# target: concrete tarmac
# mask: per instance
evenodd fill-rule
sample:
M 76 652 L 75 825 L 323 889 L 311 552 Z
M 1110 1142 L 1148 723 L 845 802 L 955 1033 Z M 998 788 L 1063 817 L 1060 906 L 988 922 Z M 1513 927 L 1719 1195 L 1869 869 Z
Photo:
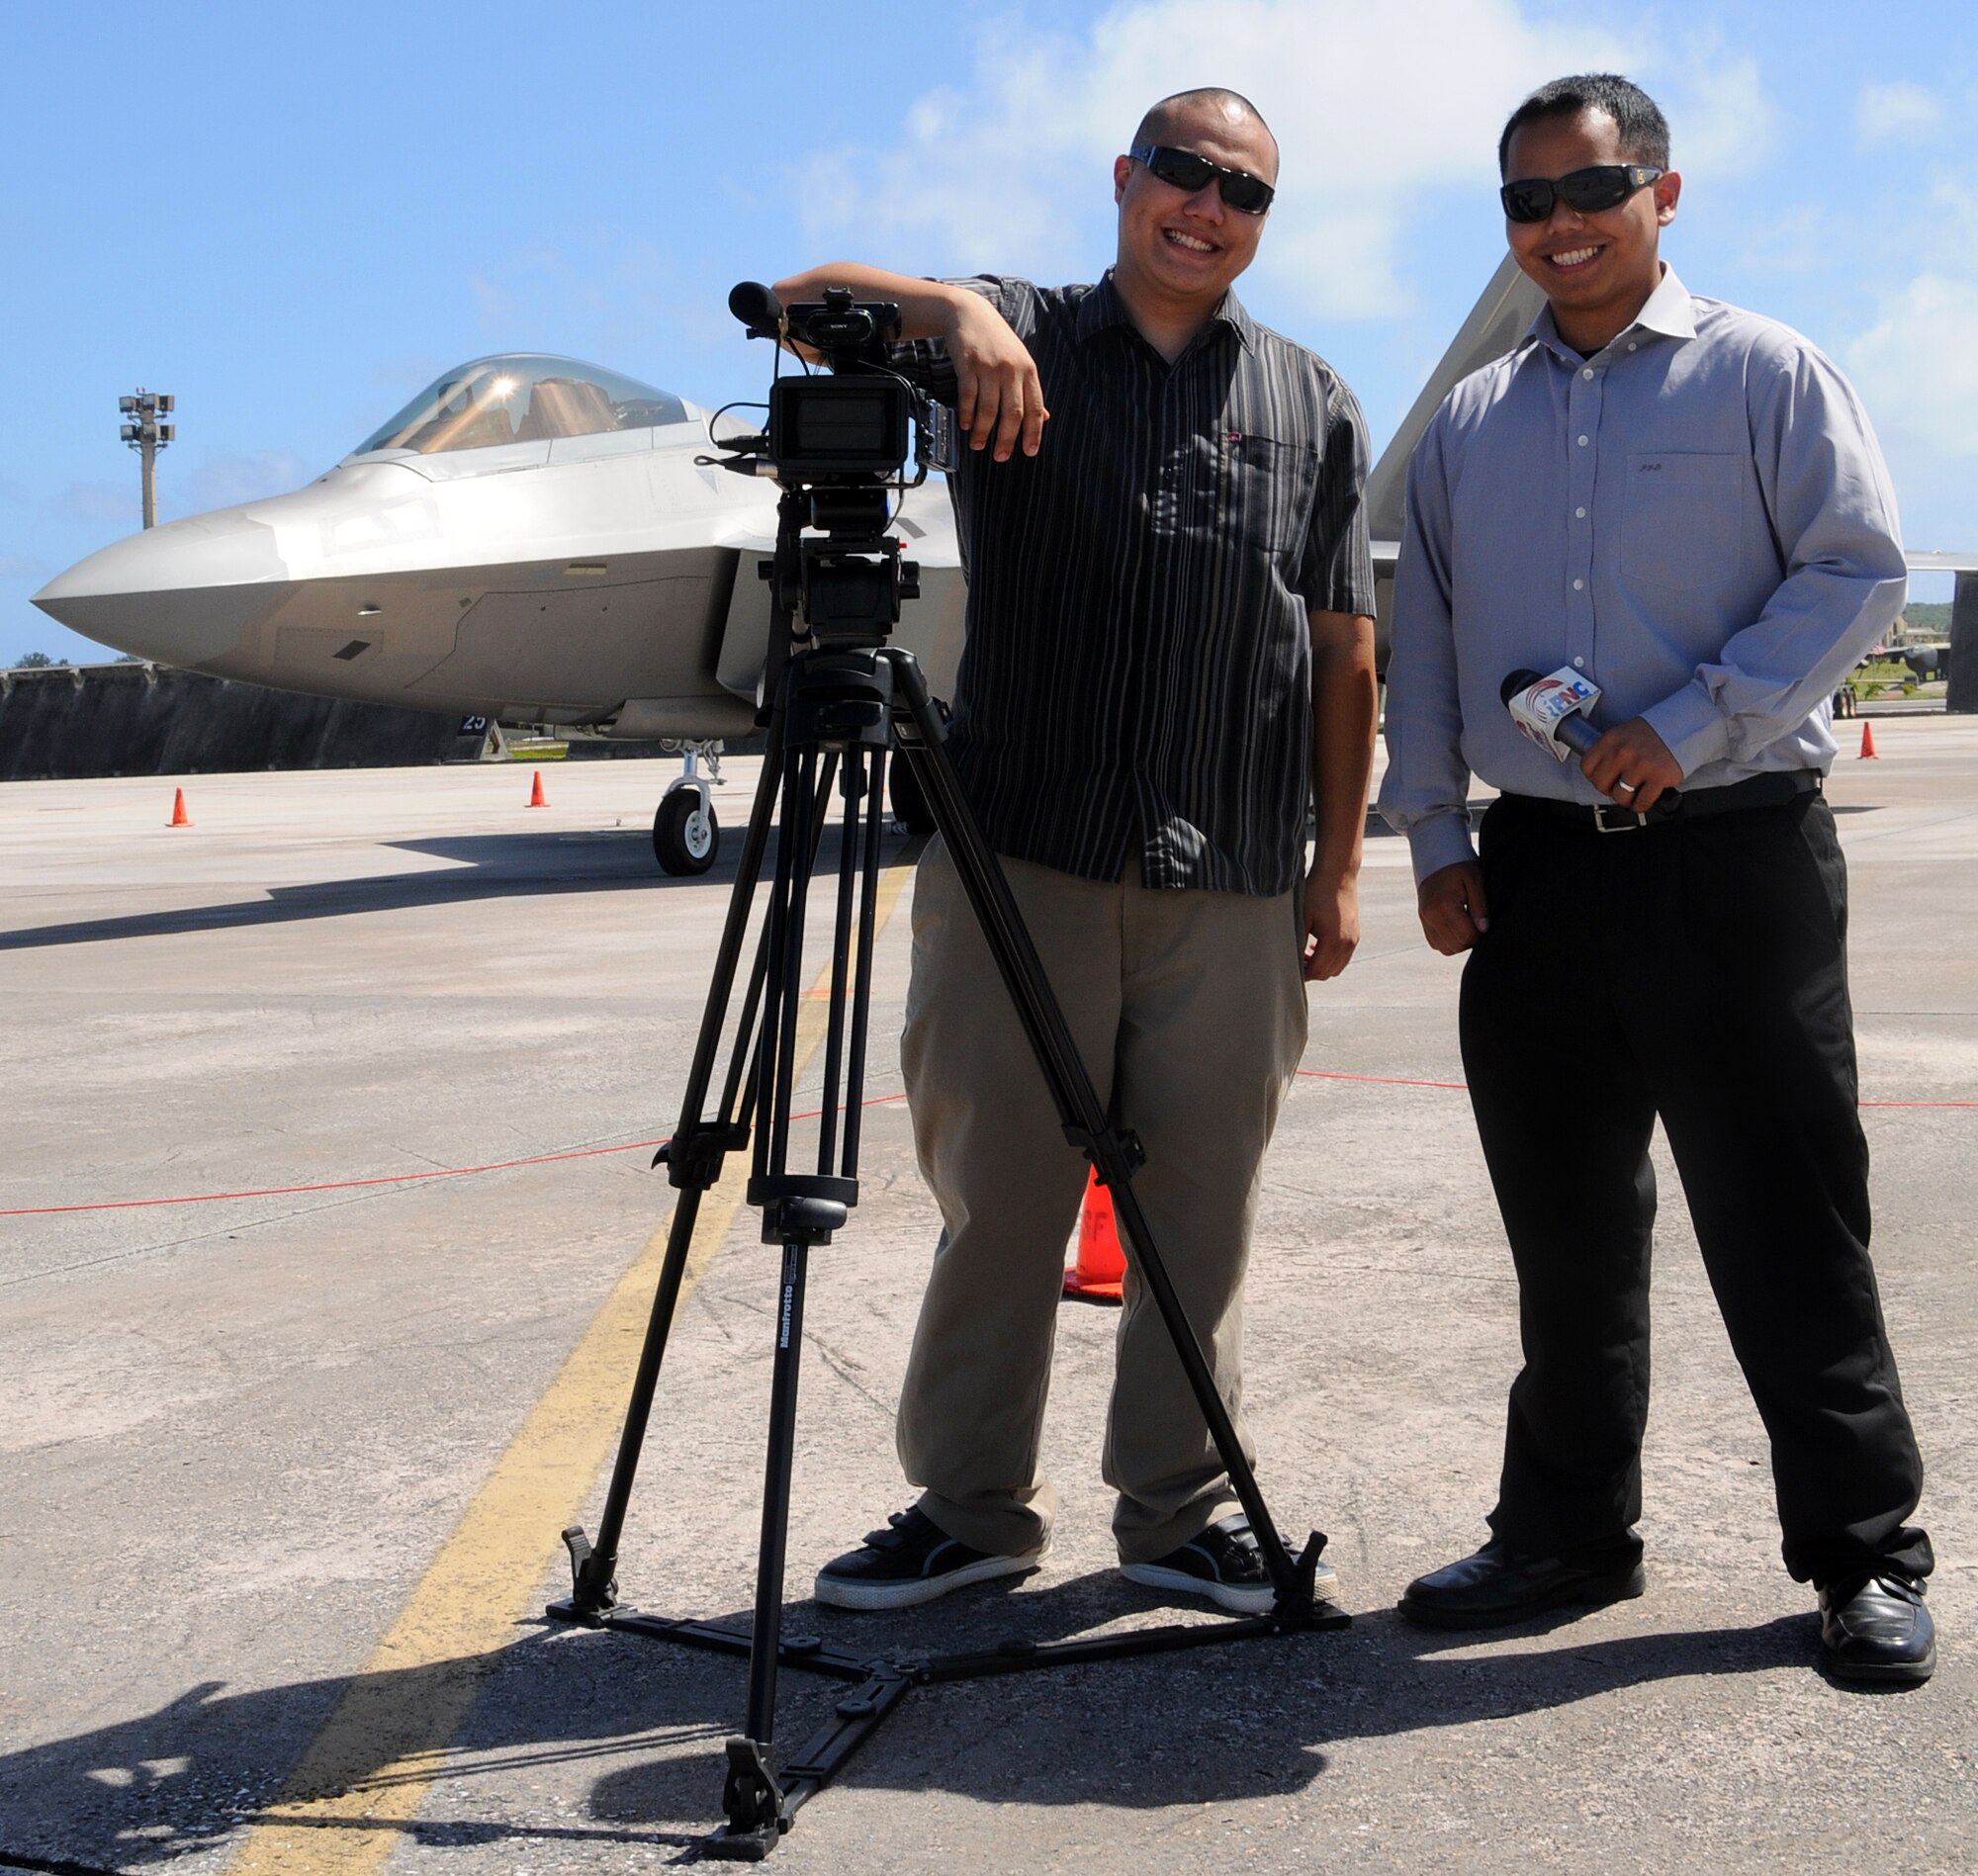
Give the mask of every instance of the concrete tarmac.
M 529 810 L 526 767 L 188 777 L 191 829 L 166 830 L 174 778 L 0 787 L 0 1053 L 10 1120 L 0 1190 L 0 1863 L 67 1876 L 114 1870 L 556 1876 L 688 1861 L 719 1815 L 721 1743 L 743 1712 L 740 1663 L 541 1619 L 566 1582 L 558 1527 L 596 1515 L 672 1193 L 646 1161 L 673 1121 L 730 876 L 664 880 L 646 834 L 668 763 L 545 767 L 549 808 Z M 1345 978 L 1312 991 L 1312 1042 L 1269 1162 L 1248 1304 L 1247 1399 L 1267 1497 L 1289 1535 L 1326 1529 L 1352 1630 L 916 1692 L 774 1853 L 787 1871 L 893 1870 L 1966 1870 L 1978 1863 L 1978 719 L 1878 720 L 1879 761 L 1843 755 L 1832 783 L 1853 879 L 1853 967 L 1884 1302 L 1926 1454 L 1942 1664 L 1929 1687 L 1892 1696 L 1843 1691 L 1818 1673 L 1811 1594 L 1781 1569 L 1762 1432 L 1727 1347 L 1664 1155 L 1643 1599 L 1573 1621 L 1467 1639 L 1410 1631 L 1391 1611 L 1408 1578 L 1482 1542 L 1518 1342 L 1513 1280 L 1459 1080 L 1454 964 L 1420 943 L 1402 842 L 1370 840 L 1362 951 Z M 1046 1456 L 1065 1508 L 1045 1569 L 891 1619 L 819 1612 L 804 1601 L 813 1568 L 905 1502 L 890 1427 L 937 1214 L 917 1177 L 903 1106 L 867 1112 L 862 1204 L 812 1269 L 790 1552 L 793 1624 L 850 1651 L 920 1653 L 1173 1618 L 1114 1571 L 1099 1455 L 1114 1316 L 1063 1311 Z M 751 1597 L 777 1264 L 728 1191 L 704 1216 L 622 1557 L 624 1595 L 658 1613 L 739 1617 Z M 895 1094 L 911 882 L 902 872 L 879 946 L 870 1093 Z M 789 1673 L 777 1742 L 794 1752 L 839 1690 Z M 732 859 L 756 765 L 732 761 L 717 796 Z

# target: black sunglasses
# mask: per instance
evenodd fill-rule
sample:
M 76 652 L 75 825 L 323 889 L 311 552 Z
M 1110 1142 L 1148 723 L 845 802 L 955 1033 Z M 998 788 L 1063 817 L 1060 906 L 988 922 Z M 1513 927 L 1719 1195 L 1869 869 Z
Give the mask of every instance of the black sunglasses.
M 1143 163 L 1156 178 L 1193 196 L 1214 179 L 1224 204 L 1241 213 L 1260 217 L 1268 210 L 1274 198 L 1275 188 L 1250 172 L 1221 166 L 1192 150 L 1160 145 L 1135 145 L 1127 152 L 1132 159 Z
M 1617 207 L 1637 190 L 1661 178 L 1665 171 L 1657 167 L 1627 164 L 1607 164 L 1581 168 L 1556 179 L 1532 178 L 1506 182 L 1499 191 L 1506 218 L 1514 223 L 1531 223 L 1546 221 L 1552 214 L 1558 199 L 1578 213 L 1595 213 Z

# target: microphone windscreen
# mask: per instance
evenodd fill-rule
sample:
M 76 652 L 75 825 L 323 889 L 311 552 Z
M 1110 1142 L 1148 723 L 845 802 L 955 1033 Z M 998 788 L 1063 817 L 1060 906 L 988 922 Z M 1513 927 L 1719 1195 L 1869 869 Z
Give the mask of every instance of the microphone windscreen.
M 1500 688 L 1500 701 L 1508 706 L 1515 695 L 1541 681 L 1542 673 L 1526 669 L 1512 671 L 1505 677 Z
M 737 284 L 731 291 L 728 304 L 732 314 L 753 331 L 774 333 L 779 327 L 782 314 L 781 303 L 769 288 L 760 283 L 746 281 Z

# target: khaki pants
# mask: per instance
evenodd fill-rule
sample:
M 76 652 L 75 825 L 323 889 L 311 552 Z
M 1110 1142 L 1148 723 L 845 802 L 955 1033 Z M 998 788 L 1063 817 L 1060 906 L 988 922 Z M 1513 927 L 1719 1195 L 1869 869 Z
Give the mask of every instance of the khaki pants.
M 1036 1468 L 1065 1252 L 1089 1170 L 1069 1143 L 944 845 L 935 843 L 918 867 L 903 1062 L 921 1168 L 946 1222 L 925 1295 L 897 1422 L 899 1456 L 928 1515 L 954 1539 L 1008 1556 L 1039 1547 L 1048 1534 L 1056 1496 Z M 1240 1301 L 1262 1156 L 1307 1034 L 1296 898 L 1143 888 L 1131 861 L 1123 883 L 1095 882 L 1021 860 L 1003 860 L 1008 879 L 1100 1098 L 1142 1141 L 1148 1158 L 1132 1184 L 1242 1440 Z M 1113 1524 L 1123 1562 L 1161 1557 L 1238 1506 L 1163 1321 L 1128 1267 L 1102 1470 L 1120 1495 Z

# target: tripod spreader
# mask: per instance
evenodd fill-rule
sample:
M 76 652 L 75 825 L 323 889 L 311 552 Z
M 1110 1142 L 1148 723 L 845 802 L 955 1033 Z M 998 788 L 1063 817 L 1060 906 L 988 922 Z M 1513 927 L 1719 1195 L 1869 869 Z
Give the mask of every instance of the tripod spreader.
M 670 1183 L 676 1188 L 710 1189 L 718 1180 L 726 1154 L 745 1149 L 750 1141 L 747 1123 L 702 1123 L 690 1130 L 678 1133 L 658 1148 L 651 1163 L 652 1167 L 668 1166 Z

